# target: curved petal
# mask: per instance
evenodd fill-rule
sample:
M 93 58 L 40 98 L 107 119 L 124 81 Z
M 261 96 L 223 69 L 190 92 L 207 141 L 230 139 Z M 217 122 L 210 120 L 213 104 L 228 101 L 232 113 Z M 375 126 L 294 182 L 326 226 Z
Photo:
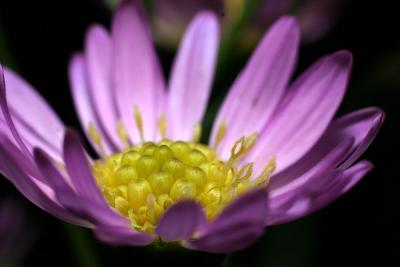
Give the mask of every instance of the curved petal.
M 323 173 L 309 180 L 307 184 L 303 185 L 301 189 L 296 192 L 296 194 L 292 194 L 279 204 L 272 209 L 273 212 L 269 212 L 269 216 L 272 220 L 268 223 L 271 225 L 286 223 L 308 215 L 328 205 L 352 188 L 356 184 L 373 168 L 372 164 L 368 161 L 362 161 L 345 170 L 337 170 L 333 172 Z
M 99 25 L 94 25 L 89 28 L 86 36 L 85 49 L 85 57 L 90 97 L 95 112 L 98 116 L 98 120 L 105 132 L 118 149 L 121 150 L 123 145 L 117 133 L 117 124 L 119 117 L 116 106 L 115 97 L 112 86 L 112 79 L 111 75 L 112 69 L 112 41 L 110 35 L 105 28 Z
M 130 137 L 133 142 L 140 142 L 140 135 L 134 120 L 133 111 L 135 107 L 139 109 L 142 115 L 144 136 L 146 141 L 153 141 L 157 135 L 157 122 L 165 108 L 165 86 L 158 60 L 155 53 L 150 34 L 149 26 L 147 24 L 143 10 L 138 0 L 122 1 L 122 2 L 115 14 L 112 25 L 113 53 L 113 77 L 117 106 L 123 122 Z
M 212 222 L 208 225 L 204 227 L 203 231 L 199 234 L 199 238 L 185 242 L 185 246 L 192 249 L 218 253 L 226 253 L 236 251 L 245 248 L 257 240 L 263 234 L 267 219 L 267 202 L 268 198 L 267 193 L 264 189 L 258 189 L 245 194 L 224 209 L 220 215 Z
M 345 169 L 352 165 L 365 151 L 369 146 L 375 138 L 384 121 L 385 117 L 385 113 L 381 109 L 373 107 L 369 107 L 371 108 L 366 108 L 350 113 L 339 119 L 333 122 L 331 126 L 333 132 L 345 136 L 352 136 L 355 141 L 355 145 L 354 150 L 350 156 L 340 166 L 340 168 Z
M 32 146 L 40 146 L 54 157 L 60 158 L 61 151 L 62 137 L 64 130 L 64 126 L 56 114 L 41 96 L 37 94 L 33 88 L 21 78 L 11 70 L 4 69 L 4 81 L 3 78 L 3 73 L 1 73 L 1 106 L 3 113 L 0 117 L 7 122 L 9 128 L 20 147 L 27 155 L 31 154 L 25 145 Z M 21 137 L 28 143 L 27 145 L 22 141 Z
M 67 129 L 64 139 L 63 151 L 63 155 L 65 164 L 67 171 L 78 194 L 79 194 L 89 199 L 92 199 L 94 202 L 106 205 L 105 201 L 98 187 L 92 174 L 91 169 L 89 165 L 88 158 L 80 141 L 79 137 L 73 130 Z
M 154 236 L 144 233 L 138 232 L 131 228 L 119 226 L 106 226 L 100 225 L 95 228 L 95 234 L 97 238 L 109 244 L 119 246 L 129 245 L 132 246 L 145 246 L 150 244 L 154 241 Z
M 274 117 L 273 122 L 264 129 L 257 145 L 250 156 L 250 160 L 255 162 L 255 170 L 261 170 L 267 161 L 273 156 L 277 156 L 277 172 L 284 169 L 302 157 L 318 140 L 325 131 L 334 115 L 343 97 L 347 84 L 352 64 L 352 55 L 347 51 L 340 51 L 321 59 L 308 70 L 292 85 L 284 99 L 280 105 L 277 113 Z
M 205 215 L 203 212 L 201 205 L 194 201 L 186 200 L 176 203 L 167 210 L 161 218 L 157 225 L 156 232 L 163 240 L 169 242 L 183 240 L 190 238 L 206 221 Z
M 295 20 L 290 17 L 283 17 L 275 23 L 264 37 L 250 59 L 246 66 L 240 74 L 230 90 L 220 110 L 213 126 L 211 141 L 214 145 L 216 141 L 216 136 L 221 123 L 226 123 L 227 131 L 225 138 L 219 145 L 218 150 L 220 155 L 224 158 L 229 156 L 229 150 L 240 137 L 250 135 L 261 130 L 266 123 L 271 119 L 273 114 L 283 95 L 294 67 L 299 43 L 299 29 Z
M 87 78 L 87 70 L 85 61 L 83 55 L 77 54 L 72 57 L 69 67 L 69 77 L 72 91 L 71 91 L 75 107 L 79 117 L 81 125 L 88 139 L 99 155 L 110 154 L 118 150 L 118 149 L 109 139 L 108 135 L 103 129 L 93 108 L 89 91 L 89 86 Z M 90 124 L 97 130 L 101 137 L 101 145 L 97 144 L 90 135 Z
M 169 88 L 168 106 L 169 110 L 169 123 L 173 128 L 173 138 L 177 140 L 191 140 L 195 126 L 200 123 L 204 115 L 212 85 L 212 81 L 214 76 L 219 40 L 219 31 L 217 19 L 213 13 L 209 12 L 200 12 L 194 19 L 190 25 L 184 37 L 182 42 L 172 70 Z
M 40 187 L 40 182 L 31 176 L 30 171 L 35 167 L 27 165 L 31 165 L 31 161 L 27 160 L 26 156 L 21 153 L 18 148 L 13 145 L 3 134 L 0 134 L 0 172 L 9 179 L 22 194 L 33 203 L 40 208 L 48 212 L 54 216 L 68 222 L 79 224 L 82 223 L 77 218 L 58 204 L 52 197 L 53 192 L 50 192 L 49 188 L 46 188 L 47 192 L 45 192 L 45 186 L 43 183 Z M 35 175 L 39 175 L 36 171 Z
M 312 169 L 324 170 L 338 168 L 345 169 L 352 165 L 366 149 L 375 137 L 383 122 L 385 116 L 383 111 L 377 108 L 366 108 L 348 114 L 332 122 L 327 130 L 315 146 L 301 159 L 286 169 L 278 173 L 273 175 L 269 188 L 272 190 L 281 188 L 293 181 L 305 176 L 310 175 Z M 328 154 L 332 154 L 335 150 L 341 149 L 347 147 L 341 155 L 333 160 L 328 162 Z M 345 143 L 349 144 L 349 140 L 352 140 L 350 146 Z

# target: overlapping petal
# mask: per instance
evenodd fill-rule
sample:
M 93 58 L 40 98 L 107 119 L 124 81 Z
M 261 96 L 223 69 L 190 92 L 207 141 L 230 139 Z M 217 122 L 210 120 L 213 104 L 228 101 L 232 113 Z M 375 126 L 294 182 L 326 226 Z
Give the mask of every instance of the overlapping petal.
M 169 124 L 173 129 L 172 138 L 179 140 L 191 140 L 196 126 L 201 123 L 206 107 L 210 91 L 215 69 L 219 36 L 219 32 L 217 19 L 214 14 L 207 12 L 198 14 L 189 27 L 184 37 L 178 53 L 172 71 L 170 80 L 168 101 L 169 115 L 169 120 L 174 122 Z
M 273 120 L 262 132 L 257 145 L 248 160 L 255 161 L 255 167 L 259 170 L 264 166 L 266 161 L 273 156 L 276 156 L 279 161 L 277 171 L 282 170 L 294 163 L 312 148 L 325 131 L 330 123 L 338 107 L 342 100 L 347 84 L 352 64 L 352 55 L 346 51 L 340 51 L 319 60 L 314 64 L 299 78 L 294 83 L 288 91 L 281 103 Z
M 123 1 L 116 12 L 112 23 L 113 71 L 112 76 L 114 89 L 116 92 L 116 102 L 118 110 L 124 125 L 134 144 L 140 141 L 140 134 L 135 125 L 133 113 L 135 107 L 139 109 L 142 115 L 144 136 L 146 140 L 153 140 L 157 135 L 157 123 L 165 109 L 165 86 L 160 66 L 152 43 L 150 30 L 145 17 L 144 12 L 138 0 Z
M 290 17 L 283 17 L 275 23 L 264 37 L 253 54 L 246 66 L 240 74 L 230 90 L 222 106 L 214 123 L 211 138 L 211 144 L 216 143 L 216 136 L 221 123 L 226 123 L 227 133 L 223 141 L 219 144 L 218 149 L 222 158 L 229 156 L 229 151 L 233 144 L 242 136 L 247 136 L 260 131 L 271 118 L 285 91 L 288 82 L 294 68 L 299 42 L 299 30 L 296 21 Z

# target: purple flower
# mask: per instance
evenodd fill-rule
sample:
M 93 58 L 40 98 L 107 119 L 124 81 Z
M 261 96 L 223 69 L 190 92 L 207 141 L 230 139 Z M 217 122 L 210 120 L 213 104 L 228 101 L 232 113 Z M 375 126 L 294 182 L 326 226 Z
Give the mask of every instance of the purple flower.
M 355 185 L 373 167 L 369 161 L 356 162 L 374 138 L 385 116 L 379 108 L 366 108 L 333 120 L 345 92 L 352 64 L 352 55 L 344 50 L 321 58 L 295 81 L 288 85 L 296 60 L 299 42 L 299 28 L 294 18 L 284 17 L 278 20 L 264 37 L 247 64 L 234 83 L 216 118 L 208 145 L 199 144 L 202 120 L 210 92 L 216 61 L 219 31 L 216 16 L 208 12 L 200 12 L 188 27 L 173 65 L 168 86 L 164 81 L 144 14 L 137 1 L 124 1 L 116 12 L 110 33 L 100 25 L 91 26 L 87 34 L 84 53 L 78 53 L 72 58 L 69 70 L 73 99 L 86 135 L 100 156 L 97 160 L 89 158 L 76 133 L 65 127 L 51 109 L 31 87 L 10 70 L 4 69 L 5 82 L 1 82 L 0 102 L 3 113 L 0 141 L 0 170 L 32 202 L 62 220 L 92 228 L 99 239 L 114 245 L 145 245 L 162 240 L 168 242 L 178 241 L 187 248 L 218 253 L 236 251 L 252 244 L 264 231 L 266 226 L 284 223 L 307 215 L 329 204 Z

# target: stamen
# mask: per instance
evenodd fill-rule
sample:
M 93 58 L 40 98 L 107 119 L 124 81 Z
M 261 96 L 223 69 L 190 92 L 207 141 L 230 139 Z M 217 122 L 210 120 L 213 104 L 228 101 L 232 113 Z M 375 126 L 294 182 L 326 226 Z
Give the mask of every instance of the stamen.
M 167 126 L 167 122 L 165 114 L 163 113 L 159 119 L 158 126 L 160 133 L 162 138 L 164 139 L 166 138 Z
M 193 143 L 198 143 L 200 141 L 202 132 L 202 128 L 200 124 L 201 123 L 197 123 L 194 128 L 192 140 Z
M 231 149 L 231 155 L 227 164 L 231 166 L 235 164 L 240 157 L 241 157 L 245 150 L 245 137 L 242 137 L 238 140 L 237 140 Z
M 225 122 L 223 121 L 222 121 L 219 126 L 217 133 L 215 142 L 214 147 L 215 148 L 219 147 L 218 146 L 221 142 L 225 136 L 226 135 L 227 127 Z
M 253 134 L 245 138 L 245 142 L 244 147 L 245 145 L 245 152 L 243 153 L 246 153 L 250 151 L 255 145 L 258 138 L 258 134 L 257 133 L 253 133 Z
M 99 133 L 93 123 L 94 122 L 89 122 L 88 127 L 88 131 L 89 137 L 93 143 L 97 146 L 101 155 L 101 156 L 105 156 L 105 151 L 103 146 L 101 134 Z
M 259 186 L 264 188 L 269 185 L 271 174 L 275 171 L 276 167 L 276 158 L 274 155 L 264 168 L 262 172 L 259 176 L 255 181 L 256 186 Z
M 127 132 L 122 121 L 120 119 L 117 123 L 117 133 L 121 141 L 125 147 L 129 147 L 131 145 L 129 141 L 129 137 Z
M 270 181 L 270 177 L 276 166 L 275 157 L 270 160 L 259 176 L 253 177 L 253 163 L 242 164 L 242 157 L 252 149 L 256 141 L 257 134 L 246 137 L 241 137 L 234 145 L 231 150 L 231 158 L 227 161 L 220 160 L 213 149 L 197 142 L 172 141 L 167 139 L 157 142 L 148 142 L 130 147 L 103 160 L 95 162 L 93 166 L 93 173 L 107 203 L 123 215 L 130 219 L 133 228 L 143 232 L 154 233 L 158 221 L 166 210 L 174 203 L 183 199 L 193 199 L 201 204 L 208 219 L 212 220 L 230 203 L 242 194 L 254 189 L 267 186 Z M 198 124 L 194 131 L 194 140 L 199 141 L 201 128 Z M 94 140 L 100 143 L 100 137 L 92 125 L 91 130 Z M 136 108 L 135 116 L 139 130 L 141 123 L 140 112 Z M 159 129 L 161 133 L 165 129 L 163 119 L 160 119 Z M 236 164 L 240 161 L 240 167 Z
M 134 116 L 137 128 L 139 132 L 140 136 L 141 142 L 144 143 L 144 137 L 143 122 L 140 110 L 139 109 L 136 105 L 134 108 Z

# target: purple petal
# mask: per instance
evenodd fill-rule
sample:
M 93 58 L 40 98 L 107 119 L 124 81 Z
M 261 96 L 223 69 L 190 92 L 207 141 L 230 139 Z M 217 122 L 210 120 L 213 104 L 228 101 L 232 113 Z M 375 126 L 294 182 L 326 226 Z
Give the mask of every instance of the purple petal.
M 310 176 L 310 170 L 315 169 L 325 170 L 339 167 L 344 169 L 353 164 L 366 149 L 375 137 L 382 124 L 384 117 L 384 113 L 380 110 L 376 108 L 366 108 L 346 115 L 332 122 L 328 129 L 311 151 L 293 165 L 282 171 L 274 175 L 271 180 L 270 191 L 283 186 L 306 175 Z M 338 157 L 333 161 L 327 162 L 327 155 L 337 149 L 342 149 L 338 146 L 346 147 L 351 138 L 352 143 L 347 152 Z M 322 166 L 322 161 L 327 163 L 326 167 Z
M 87 78 L 87 71 L 86 64 L 84 58 L 81 54 L 77 54 L 72 57 L 69 67 L 69 76 L 74 104 L 78 114 L 80 121 L 82 129 L 83 128 L 88 140 L 90 141 L 92 145 L 100 155 L 103 153 L 97 144 L 95 144 L 89 134 L 89 125 L 92 124 L 100 134 L 102 138 L 102 143 L 106 154 L 111 154 L 119 149 L 109 140 L 107 133 L 103 129 L 94 110 L 91 102 L 91 98 L 89 90 L 89 86 Z
M 64 142 L 63 148 L 64 147 L 63 155 L 67 171 L 77 192 L 81 195 L 89 199 L 92 199 L 94 202 L 106 205 L 105 201 L 98 187 L 92 174 L 91 169 L 89 165 L 88 159 L 80 140 L 79 136 L 74 132 L 68 128 L 65 135 Z
M 112 25 L 113 51 L 114 58 L 113 65 L 113 77 L 117 106 L 124 124 L 133 142 L 140 142 L 139 132 L 135 126 L 133 111 L 136 106 L 140 110 L 143 120 L 143 127 L 145 139 L 149 141 L 153 140 L 157 134 L 157 124 L 162 112 L 165 112 L 165 86 L 160 67 L 152 42 L 150 30 L 145 17 L 144 12 L 138 0 L 123 1 L 116 12 Z
M 347 84 L 352 64 L 352 57 L 350 53 L 346 51 L 341 51 L 332 55 L 325 57 L 317 62 L 307 71 L 291 86 L 271 124 L 266 127 L 260 139 L 249 160 L 255 161 L 255 170 L 261 170 L 268 159 L 275 155 L 278 161 L 277 167 L 277 171 L 283 170 L 303 156 L 318 140 L 325 131 L 336 111 L 343 97 Z
M 53 199 L 54 192 L 44 184 L 41 183 L 37 178 L 39 174 L 35 172 L 35 178 L 30 175 L 32 175 L 31 170 L 35 167 L 31 165 L 31 161 L 27 160 L 26 156 L 21 153 L 18 148 L 13 145 L 8 139 L 8 138 L 0 134 L 0 172 L 9 179 L 22 194 L 33 203 L 42 209 L 48 212 L 54 216 L 71 223 L 81 224 L 82 222 L 62 207 Z
M 291 195 L 285 202 L 281 203 L 281 207 L 275 207 L 273 213 L 268 212 L 271 218 L 270 224 L 280 224 L 295 220 L 310 214 L 328 205 L 334 201 L 349 190 L 365 176 L 373 167 L 371 163 L 367 161 L 362 161 L 345 170 L 338 170 L 334 172 L 324 173 L 311 179 L 308 183 L 304 185 L 296 193 Z M 315 183 L 319 184 L 317 187 Z
M 273 114 L 283 95 L 294 67 L 299 43 L 299 30 L 296 21 L 290 17 L 284 17 L 274 24 L 262 40 L 246 66 L 240 74 L 231 89 L 218 115 L 213 127 L 211 142 L 215 143 L 216 134 L 221 123 L 225 122 L 227 126 L 227 133 L 223 141 L 219 146 L 219 151 L 223 158 L 229 156 L 229 150 L 238 139 L 245 135 L 250 135 L 261 130 L 267 122 L 271 119 Z
M 190 25 L 184 37 L 172 70 L 169 88 L 169 112 L 171 123 L 173 127 L 173 135 L 174 139 L 183 140 L 191 140 L 196 124 L 201 123 L 206 107 L 210 92 L 215 69 L 217 50 L 219 42 L 219 31 L 217 19 L 213 13 L 209 12 L 202 12 L 196 16 Z
M 59 159 L 61 154 L 61 149 L 62 137 L 64 130 L 63 124 L 51 108 L 39 94 L 27 83 L 11 70 L 5 69 L 3 78 L 3 69 L 1 69 L 0 102 L 3 113 L 0 118 L 6 122 L 13 135 L 21 149 L 29 156 L 30 150 L 25 146 L 40 146 L 53 156 Z M 26 145 L 22 139 L 28 143 Z
M 328 131 L 331 131 L 341 136 L 351 136 L 354 138 L 355 142 L 354 150 L 350 156 L 341 164 L 340 168 L 344 169 L 349 167 L 351 165 L 362 155 L 372 142 L 375 138 L 378 132 L 382 125 L 385 118 L 385 114 L 382 110 L 378 108 L 370 107 L 353 112 L 333 122 Z
M 111 69 L 112 57 L 112 41 L 109 34 L 106 29 L 99 25 L 94 25 L 90 27 L 86 36 L 85 53 L 85 58 L 90 96 L 95 113 L 98 115 L 98 120 L 105 132 L 120 151 L 122 147 L 121 141 L 117 133 L 117 123 L 119 116 L 115 103 L 115 93 L 112 89 Z
M 218 253 L 226 253 L 236 251 L 244 248 L 255 242 L 260 237 L 264 231 L 265 225 L 267 221 L 267 191 L 260 189 L 246 193 L 223 210 L 221 214 L 212 222 L 203 229 L 198 238 L 185 243 L 186 246 L 192 249 Z
M 102 241 L 112 245 L 121 246 L 145 246 L 150 244 L 154 241 L 154 236 L 144 233 L 138 232 L 131 228 L 118 226 L 108 226 L 100 225 L 95 228 L 95 233 L 98 239 L 102 240 Z
M 190 238 L 206 221 L 201 205 L 194 201 L 187 200 L 178 202 L 169 208 L 163 215 L 158 223 L 156 231 L 159 236 L 165 241 L 169 242 L 174 241 L 184 240 Z

